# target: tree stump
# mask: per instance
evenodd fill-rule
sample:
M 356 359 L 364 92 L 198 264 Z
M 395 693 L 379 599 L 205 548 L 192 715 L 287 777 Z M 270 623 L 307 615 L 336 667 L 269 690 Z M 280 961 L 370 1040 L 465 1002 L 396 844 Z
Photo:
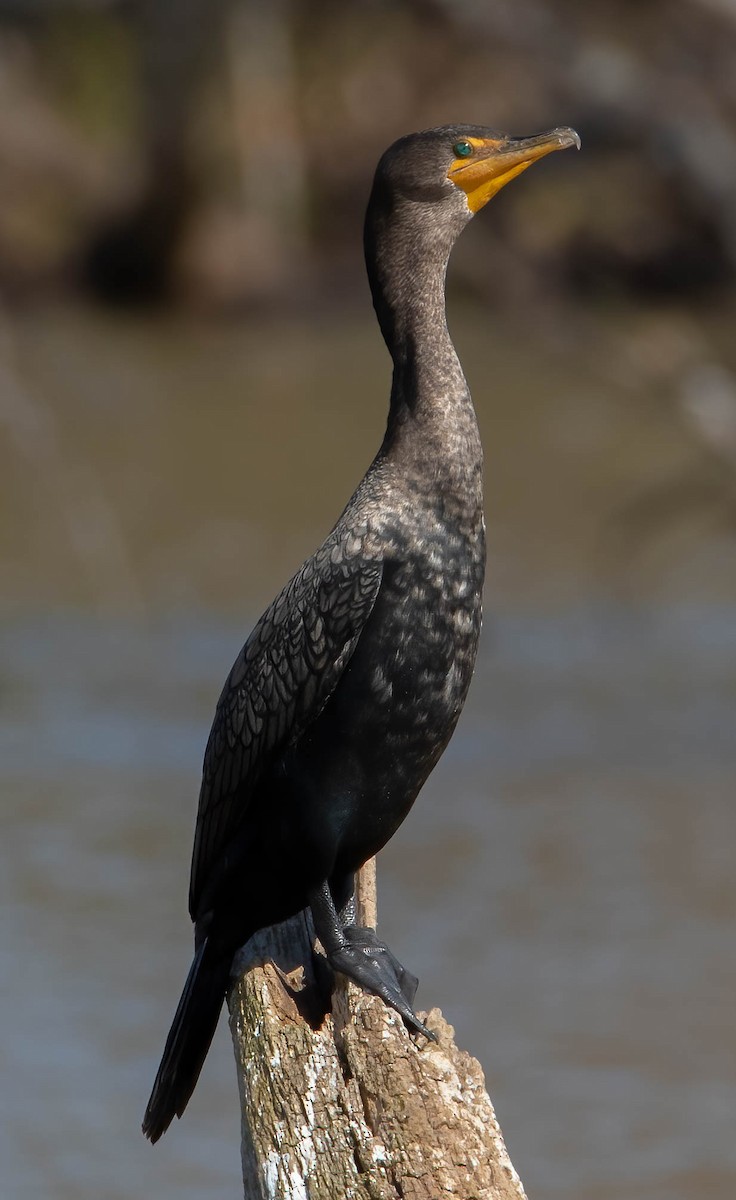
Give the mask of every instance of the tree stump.
M 377 999 L 330 972 L 325 960 L 313 954 L 314 934 L 306 913 L 255 935 L 235 960 L 236 981 L 229 997 L 230 1019 L 237 1065 L 242 1111 L 242 1156 L 245 1200 L 438 1200 L 445 1195 L 461 1200 L 526 1200 L 522 1184 L 510 1161 L 478 1062 L 455 1046 L 453 1030 L 437 1008 L 421 1018 L 438 1037 L 437 1045 L 407 1031 L 400 1017 Z M 375 924 L 375 870 L 371 863 L 361 873 L 358 890 L 358 923 Z

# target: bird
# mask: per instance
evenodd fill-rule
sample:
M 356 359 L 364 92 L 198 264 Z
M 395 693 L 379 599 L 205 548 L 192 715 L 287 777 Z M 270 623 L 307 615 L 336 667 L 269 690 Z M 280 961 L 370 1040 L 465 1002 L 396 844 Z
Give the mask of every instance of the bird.
M 581 145 L 576 131 L 564 126 L 532 137 L 515 138 L 484 126 L 448 125 L 401 137 L 382 155 L 376 170 L 364 225 L 365 259 L 375 313 L 394 366 L 385 437 L 372 463 L 322 545 L 306 560 L 257 622 L 224 682 L 205 752 L 192 858 L 189 906 L 195 932 L 195 954 L 172 1024 L 143 1122 L 143 1133 L 154 1143 L 182 1115 L 196 1085 L 226 997 L 234 954 L 255 932 L 309 908 L 329 965 L 398 1011 L 410 1031 L 435 1039 L 412 1008 L 418 982 L 371 929 L 355 924 L 354 875 L 397 831 L 447 745 L 463 708 L 476 661 L 486 554 L 482 488 L 483 450 L 472 399 L 446 324 L 445 277 L 452 246 L 468 222 L 507 183 L 550 152 Z

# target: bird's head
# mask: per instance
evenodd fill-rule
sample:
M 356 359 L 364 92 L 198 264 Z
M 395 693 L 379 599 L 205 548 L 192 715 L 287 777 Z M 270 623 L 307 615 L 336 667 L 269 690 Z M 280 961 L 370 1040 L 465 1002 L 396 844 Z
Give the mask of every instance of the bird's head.
M 432 299 L 443 302 L 444 274 L 452 246 L 467 222 L 507 183 L 539 159 L 552 152 L 581 144 L 576 131 L 564 127 L 530 137 L 516 138 L 481 126 L 451 125 L 405 136 L 389 147 L 378 164 L 366 215 L 364 242 L 367 268 L 377 317 L 390 350 L 402 338 L 398 327 L 406 325 L 412 309 Z
M 436 204 L 449 216 L 462 217 L 464 223 L 510 181 L 539 159 L 554 151 L 580 145 L 580 138 L 574 130 L 564 127 L 529 137 L 515 138 L 485 127 L 466 125 L 451 125 L 409 135 L 398 140 L 384 154 L 377 168 L 375 188 L 395 203 L 414 202 L 421 204 Z

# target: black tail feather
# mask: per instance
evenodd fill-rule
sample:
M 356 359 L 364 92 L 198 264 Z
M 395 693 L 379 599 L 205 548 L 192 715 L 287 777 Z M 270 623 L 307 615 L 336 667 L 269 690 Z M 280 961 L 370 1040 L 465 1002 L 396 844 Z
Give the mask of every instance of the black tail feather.
M 205 940 L 195 954 L 170 1030 L 141 1128 L 153 1144 L 166 1132 L 175 1115 L 181 1117 L 193 1092 L 214 1035 L 227 990 L 230 967 L 230 959 L 210 961 Z

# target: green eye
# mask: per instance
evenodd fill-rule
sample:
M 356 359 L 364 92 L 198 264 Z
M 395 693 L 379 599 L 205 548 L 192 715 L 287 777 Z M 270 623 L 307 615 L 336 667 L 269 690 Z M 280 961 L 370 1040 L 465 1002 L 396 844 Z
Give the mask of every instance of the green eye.
M 468 141 L 462 140 L 454 144 L 453 149 L 454 153 L 459 157 L 469 157 L 473 152 L 473 147 Z

